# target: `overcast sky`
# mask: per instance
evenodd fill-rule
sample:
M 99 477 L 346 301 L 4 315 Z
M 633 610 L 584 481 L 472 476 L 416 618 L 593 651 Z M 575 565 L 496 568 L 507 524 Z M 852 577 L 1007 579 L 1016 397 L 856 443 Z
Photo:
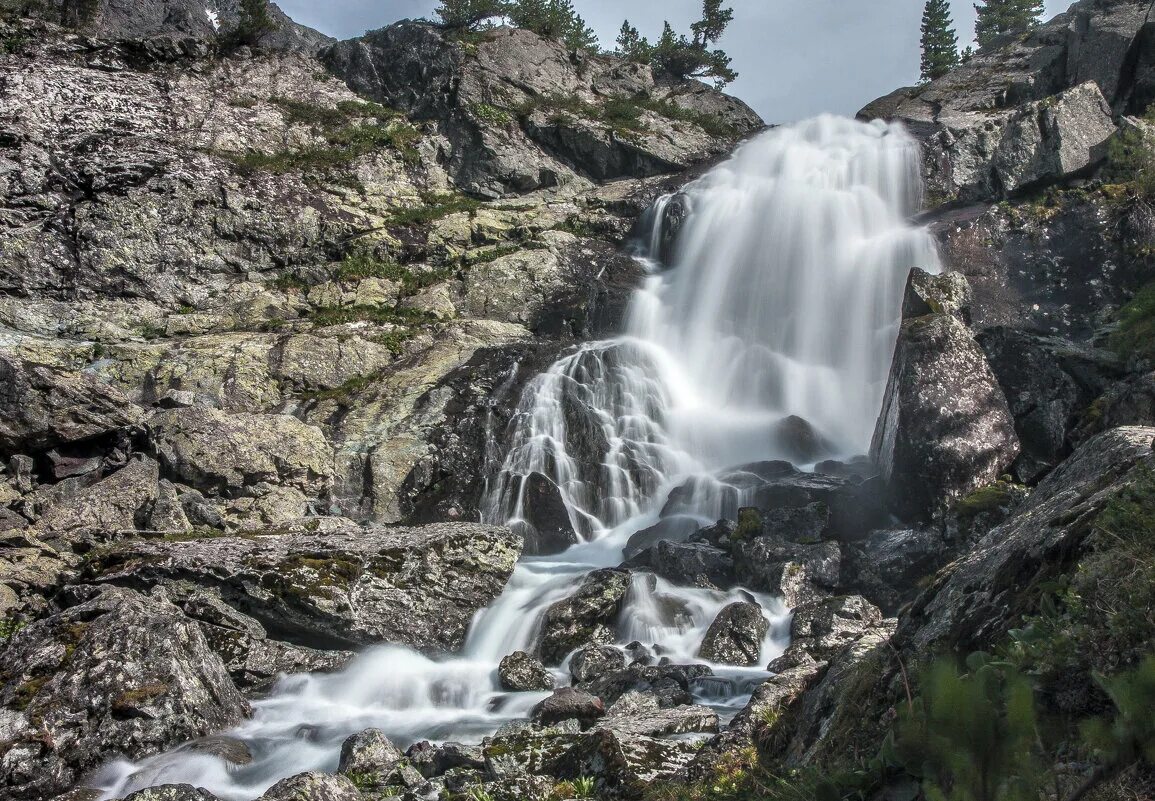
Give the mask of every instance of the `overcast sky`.
M 876 97 L 917 81 L 919 69 L 919 27 L 924 0 L 871 0 L 865 3 L 852 0 L 730 0 L 736 19 L 720 45 L 730 54 L 741 77 L 726 90 L 751 104 L 768 123 L 788 122 L 826 111 L 851 114 Z M 437 0 L 277 0 L 293 19 L 339 38 L 348 38 L 404 18 L 431 17 Z M 574 5 L 600 36 L 603 47 L 611 47 L 625 17 L 652 40 L 660 33 L 664 18 L 684 32 L 701 10 L 701 0 L 575 0 Z M 973 35 L 973 0 L 951 0 L 961 41 Z M 1066 9 L 1072 0 L 1047 0 L 1047 18 Z

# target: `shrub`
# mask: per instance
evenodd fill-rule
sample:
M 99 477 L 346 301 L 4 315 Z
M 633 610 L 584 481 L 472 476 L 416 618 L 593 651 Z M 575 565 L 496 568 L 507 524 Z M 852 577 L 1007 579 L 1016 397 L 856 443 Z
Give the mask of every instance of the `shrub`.
M 1109 340 L 1110 347 L 1125 359 L 1134 356 L 1146 359 L 1155 358 L 1155 282 L 1142 288 L 1133 299 L 1118 311 L 1118 327 Z
M 1141 197 L 1155 200 L 1155 141 L 1140 126 L 1129 126 L 1111 138 L 1108 144 L 1108 161 L 1106 173 L 1108 179 L 1133 186 Z M 1148 109 L 1145 120 L 1152 123 L 1154 114 L 1152 109 Z

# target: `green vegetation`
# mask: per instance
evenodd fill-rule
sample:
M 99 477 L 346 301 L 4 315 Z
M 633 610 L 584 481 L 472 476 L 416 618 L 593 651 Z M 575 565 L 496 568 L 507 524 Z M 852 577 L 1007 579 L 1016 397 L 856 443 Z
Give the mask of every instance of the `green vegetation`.
M 1137 357 L 1144 359 L 1155 359 L 1155 282 L 1141 289 L 1131 301 L 1120 309 L 1117 314 L 1119 326 L 1110 336 L 1109 343 L 1112 349 L 1124 358 Z
M 482 206 L 481 202 L 461 194 L 447 193 L 448 194 L 426 193 L 421 196 L 423 205 L 393 210 L 390 216 L 390 223 L 394 225 L 425 225 L 455 213 L 466 212 L 473 213 Z
M 277 277 L 272 283 L 273 287 L 282 292 L 298 291 L 303 292 L 308 290 L 309 286 L 308 282 L 302 278 L 290 272 L 284 272 Z
M 492 105 L 481 103 L 473 106 L 472 110 L 474 115 L 481 120 L 495 125 L 504 126 L 510 125 L 513 121 L 512 115 L 504 109 L 499 108 Z
M 980 49 L 987 47 L 996 39 L 1006 34 L 1023 32 L 1037 26 L 1044 11 L 1044 0 L 984 0 L 983 4 L 974 6 L 977 13 L 976 36 Z
M 711 48 L 722 36 L 733 19 L 733 9 L 722 9 L 720 0 L 703 0 L 702 14 L 699 20 L 691 25 L 691 36 L 677 34 L 669 22 L 665 22 L 660 37 L 654 45 L 626 20 L 621 27 L 617 41 L 616 55 L 634 62 L 650 64 L 656 71 L 680 78 L 712 78 L 719 89 L 739 77 L 730 67 L 731 59 L 723 50 Z
M 243 46 L 258 46 L 264 37 L 279 30 L 279 24 L 273 15 L 268 0 L 240 0 L 238 25 L 234 29 L 222 37 L 222 47 L 227 50 Z
M 415 272 L 387 258 L 379 258 L 367 249 L 354 249 L 347 254 L 334 274 L 335 279 L 343 282 L 351 283 L 371 278 L 391 280 L 401 283 L 404 294 L 410 295 L 449 278 L 453 271 L 449 268 L 419 272 Z
M 5 642 L 27 625 L 26 621 L 22 621 L 13 618 L 5 617 L 0 619 L 0 643 Z
M 361 393 L 382 377 L 381 373 L 373 373 L 352 378 L 337 387 L 328 389 L 302 393 L 301 398 L 305 400 L 324 401 L 344 401 Z
M 550 795 L 551 798 L 560 800 L 564 799 L 587 798 L 596 798 L 596 781 L 594 777 L 584 776 L 573 780 L 562 781 L 555 785 Z
M 364 321 L 377 324 L 385 324 L 409 326 L 426 324 L 438 321 L 436 315 L 426 311 L 397 307 L 353 306 L 320 307 L 311 313 L 309 318 L 318 328 Z
M 1150 200 L 1155 199 L 1155 140 L 1141 127 L 1133 125 L 1126 127 L 1108 141 L 1108 162 L 1106 172 L 1107 179 L 1132 187 L 1141 198 Z M 1155 125 L 1155 106 L 1148 108 L 1143 118 L 1145 122 Z
M 924 10 L 921 28 L 921 42 L 922 54 L 920 76 L 923 82 L 933 81 L 947 74 L 960 63 L 957 34 L 954 30 L 948 0 L 927 0 Z
M 341 168 L 370 153 L 387 148 L 394 150 L 408 163 L 415 163 L 420 158 L 415 146 L 422 136 L 416 128 L 403 120 L 398 113 L 375 103 L 356 101 L 344 101 L 331 108 L 281 97 L 273 96 L 268 100 L 279 108 L 287 122 L 313 126 L 326 144 L 273 152 L 249 151 L 243 154 L 218 154 L 230 160 L 241 174 L 269 173 L 280 174 L 299 171 L 324 170 Z
M 476 31 L 491 27 L 497 19 L 507 18 L 515 27 L 533 31 L 544 37 L 561 41 L 571 49 L 598 52 L 598 41 L 596 35 L 574 8 L 571 0 L 444 0 L 435 11 L 444 26 L 454 30 Z

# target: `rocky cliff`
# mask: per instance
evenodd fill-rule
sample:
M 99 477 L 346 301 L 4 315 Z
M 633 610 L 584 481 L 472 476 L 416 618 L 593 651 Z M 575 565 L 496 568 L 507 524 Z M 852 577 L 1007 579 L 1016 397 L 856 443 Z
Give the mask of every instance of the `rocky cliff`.
M 0 376 L 0 796 L 91 800 L 83 779 L 113 756 L 140 759 L 179 745 L 243 767 L 247 746 L 213 734 L 240 722 L 281 672 L 335 670 L 363 645 L 397 641 L 434 656 L 459 649 L 474 613 L 500 595 L 521 552 L 552 547 L 475 521 L 492 457 L 524 383 L 575 343 L 614 329 L 641 270 L 624 249 L 649 204 L 763 126 L 748 107 L 699 83 L 656 78 L 648 67 L 567 49 L 528 31 L 503 28 L 457 37 L 427 23 L 405 22 L 338 43 L 285 19 L 251 48 L 227 44 L 238 4 L 148 0 L 64 1 L 26 6 L 0 20 Z M 1155 201 L 1143 171 L 1154 164 L 1155 137 L 1144 115 L 1155 98 L 1155 23 L 1150 2 L 1083 0 L 1049 24 L 994 46 L 941 80 L 877 100 L 861 116 L 902 120 L 922 140 L 927 210 L 949 274 L 913 272 L 871 463 L 822 463 L 814 473 L 771 462 L 741 474 L 757 503 L 704 530 L 680 517 L 676 488 L 656 525 L 631 539 L 624 568 L 599 570 L 548 609 L 537 654 L 510 654 L 499 669 L 506 690 L 549 692 L 562 660 L 573 681 L 481 747 L 419 743 L 403 755 L 373 729 L 345 742 L 339 775 L 304 773 L 272 787 L 265 799 L 489 797 L 827 798 L 833 778 L 841 797 L 916 798 L 923 769 L 895 756 L 886 733 L 919 692 L 919 669 L 936 653 L 996 652 L 1036 679 L 1044 715 L 1089 716 L 1110 708 L 1092 673 L 1133 667 L 1149 645 L 1155 406 L 1152 337 Z M 730 724 L 692 701 L 710 670 L 604 646 L 634 574 L 672 582 L 773 593 L 793 607 L 790 647 Z M 710 660 L 749 665 L 767 631 L 756 607 L 739 600 L 721 611 L 701 646 Z M 206 793 L 187 786 L 140 791 L 133 800 L 206 801 Z M 1145 763 L 1111 778 L 1118 793 L 1144 793 L 1152 773 Z M 559 503 L 543 476 L 533 511 L 547 535 Z M 1075 760 L 1061 787 L 1072 793 L 1092 764 Z M 685 209 L 669 205 L 667 239 Z M 774 796 L 768 777 L 795 777 Z

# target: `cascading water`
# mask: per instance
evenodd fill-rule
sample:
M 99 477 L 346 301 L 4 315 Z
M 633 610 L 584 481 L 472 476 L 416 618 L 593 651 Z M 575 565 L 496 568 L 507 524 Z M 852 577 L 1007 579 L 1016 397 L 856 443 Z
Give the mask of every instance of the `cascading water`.
M 422 739 L 476 741 L 510 720 L 523 718 L 544 693 L 502 693 L 495 673 L 500 658 L 516 650 L 532 650 L 545 608 L 568 595 L 590 569 L 619 565 L 628 537 L 655 522 L 675 487 L 677 512 L 696 522 L 712 522 L 744 501 L 734 467 L 775 458 L 801 463 L 865 452 L 878 413 L 896 334 L 903 285 L 910 267 L 939 268 L 931 237 L 905 221 L 918 207 L 917 145 L 898 127 L 825 117 L 764 133 L 687 189 L 678 202 L 691 210 L 676 238 L 668 270 L 654 270 L 633 298 L 625 336 L 580 347 L 530 383 L 511 424 L 509 448 L 483 504 L 487 521 L 526 527 L 525 478 L 537 472 L 557 484 L 573 525 L 584 541 L 555 556 L 523 557 L 502 597 L 476 617 L 461 656 L 439 662 L 393 645 L 369 650 L 338 675 L 285 676 L 267 699 L 254 703 L 255 717 L 229 734 L 245 740 L 254 756 L 251 765 L 228 768 L 217 758 L 183 748 L 137 763 L 107 765 L 95 782 L 110 799 L 149 785 L 185 782 L 204 787 L 227 801 L 253 799 L 280 778 L 307 770 L 334 770 L 343 739 L 370 726 L 380 728 L 401 747 Z M 721 609 L 736 600 L 756 598 L 772 625 L 763 646 L 762 664 L 780 653 L 788 614 L 779 601 L 753 593 L 677 587 L 650 574 L 636 574 L 618 622 L 617 641 L 655 644 L 674 662 L 693 662 L 706 629 Z M 704 702 L 738 707 L 765 671 L 714 666 L 720 680 L 699 693 Z M 662 226 L 668 198 L 655 207 L 648 256 L 670 248 Z

